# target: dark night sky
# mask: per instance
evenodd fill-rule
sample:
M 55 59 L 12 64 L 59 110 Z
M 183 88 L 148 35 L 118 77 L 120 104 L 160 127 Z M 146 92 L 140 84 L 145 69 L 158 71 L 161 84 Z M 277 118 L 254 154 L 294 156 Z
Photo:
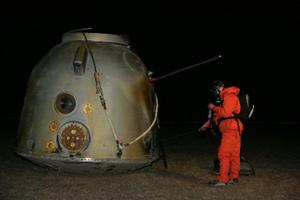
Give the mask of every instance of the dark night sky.
M 223 58 L 217 62 L 190 70 L 154 83 L 159 97 L 161 113 L 163 120 L 195 121 L 202 121 L 206 114 L 207 96 L 208 86 L 212 80 L 220 79 L 229 85 L 233 84 L 238 86 L 247 88 L 253 96 L 256 104 L 255 121 L 290 121 L 299 122 L 297 115 L 298 76 L 296 70 L 300 63 L 299 58 L 299 37 L 300 33 L 299 24 L 300 20 L 299 5 L 278 4 L 270 0 L 265 0 L 258 3 L 240 3 L 216 1 L 207 1 L 210 3 L 188 3 L 184 1 L 172 1 L 172 3 L 145 2 L 137 4 L 113 1 L 108 5 L 100 3 L 88 6 L 77 4 L 72 6 L 51 4 L 36 5 L 36 9 L 29 5 L 19 5 L 17 9 L 10 5 L 6 13 L 1 16 L 2 27 L 1 38 L 2 101 L 4 105 L 3 111 L 13 117 L 19 115 L 25 93 L 26 83 L 33 67 L 48 50 L 60 42 L 63 33 L 73 29 L 88 27 L 92 27 L 98 32 L 124 34 L 128 36 L 133 46 L 147 67 L 158 76 L 221 54 Z

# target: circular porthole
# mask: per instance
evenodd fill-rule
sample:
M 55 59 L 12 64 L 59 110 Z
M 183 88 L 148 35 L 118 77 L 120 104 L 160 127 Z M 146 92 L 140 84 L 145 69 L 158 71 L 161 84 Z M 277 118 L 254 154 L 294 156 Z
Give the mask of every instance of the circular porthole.
M 55 107 L 60 113 L 67 114 L 71 112 L 75 109 L 76 103 L 75 98 L 71 95 L 67 93 L 62 93 L 58 95 L 55 102 Z

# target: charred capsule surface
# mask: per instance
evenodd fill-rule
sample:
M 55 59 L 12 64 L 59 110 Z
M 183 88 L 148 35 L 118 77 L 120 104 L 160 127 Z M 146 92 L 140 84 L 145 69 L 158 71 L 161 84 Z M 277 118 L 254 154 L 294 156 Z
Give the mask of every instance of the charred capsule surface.
M 20 155 L 40 165 L 68 171 L 86 171 L 98 169 L 109 170 L 113 169 L 124 170 L 142 167 L 151 163 L 158 158 L 158 151 L 156 141 L 157 99 L 150 80 L 148 79 L 146 67 L 140 59 L 129 47 L 128 41 L 118 35 L 95 33 L 67 33 L 63 35 L 62 42 L 51 49 L 38 63 L 33 69 L 28 84 L 19 126 L 16 151 Z

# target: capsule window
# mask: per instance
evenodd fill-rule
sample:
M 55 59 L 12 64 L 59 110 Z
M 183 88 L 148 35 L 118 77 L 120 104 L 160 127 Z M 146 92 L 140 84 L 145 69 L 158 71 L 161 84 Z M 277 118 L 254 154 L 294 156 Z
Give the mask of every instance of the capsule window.
M 67 114 L 71 112 L 75 109 L 76 103 L 75 98 L 71 95 L 66 93 L 62 93 L 58 95 L 55 102 L 55 108 L 60 112 L 64 114 Z

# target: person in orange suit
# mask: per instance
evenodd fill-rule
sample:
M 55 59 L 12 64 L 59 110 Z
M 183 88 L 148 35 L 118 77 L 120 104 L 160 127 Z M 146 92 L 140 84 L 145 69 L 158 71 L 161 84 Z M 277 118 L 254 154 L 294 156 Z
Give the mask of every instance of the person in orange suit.
M 214 181 L 209 183 L 210 185 L 215 186 L 224 186 L 228 184 L 237 184 L 238 182 L 240 167 L 240 158 L 241 136 L 243 129 L 243 125 L 239 119 L 235 118 L 235 114 L 239 114 L 240 110 L 240 104 L 238 96 L 237 96 L 241 90 L 237 87 L 233 86 L 225 88 L 223 83 L 220 81 L 214 81 L 211 86 L 211 91 L 215 95 L 219 95 L 222 101 L 222 105 L 215 105 L 209 102 L 208 107 L 213 113 L 213 118 L 214 122 L 218 125 L 222 136 L 221 142 L 218 149 L 218 157 L 220 164 L 220 175 Z M 211 122 L 209 119 L 199 130 L 201 131 L 206 130 L 209 126 Z

